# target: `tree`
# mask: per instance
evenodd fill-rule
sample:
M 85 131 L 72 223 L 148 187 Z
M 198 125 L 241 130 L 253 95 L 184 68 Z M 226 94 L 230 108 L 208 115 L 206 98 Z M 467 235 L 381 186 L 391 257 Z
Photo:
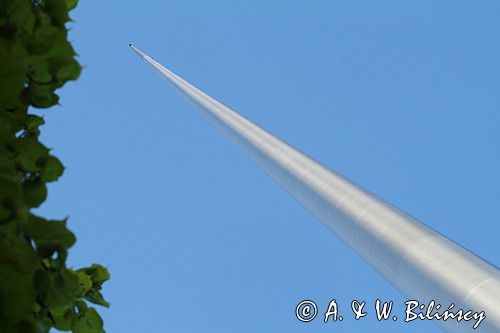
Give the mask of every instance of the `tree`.
M 56 181 L 64 171 L 63 165 L 39 140 L 40 126 L 44 124 L 44 118 L 29 112 L 30 107 L 47 108 L 58 104 L 59 97 L 55 92 L 67 82 L 79 78 L 81 67 L 75 58 L 76 54 L 67 38 L 68 32 L 66 25 L 70 20 L 68 12 L 76 6 L 78 0 L 0 0 L 0 333 L 31 333 L 48 332 L 51 328 L 78 333 L 104 332 L 102 320 L 96 310 L 87 304 L 92 303 L 108 307 L 100 291 L 102 284 L 109 279 L 109 273 L 103 266 L 95 264 L 89 267 L 75 270 L 66 266 L 67 250 L 77 241 L 74 235 L 66 226 L 66 220 L 48 220 L 32 213 L 32 209 L 40 206 L 47 197 L 47 183 Z

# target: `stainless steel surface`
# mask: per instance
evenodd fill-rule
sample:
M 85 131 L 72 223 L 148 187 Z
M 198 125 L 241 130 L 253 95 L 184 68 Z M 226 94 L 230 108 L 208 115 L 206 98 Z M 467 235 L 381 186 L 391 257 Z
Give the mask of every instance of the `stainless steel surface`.
M 356 252 L 395 287 L 408 297 L 426 303 L 434 299 L 446 309 L 451 302 L 455 304 L 454 310 L 461 308 L 465 310 L 485 311 L 486 318 L 474 332 L 500 332 L 500 272 L 498 268 L 410 216 L 355 185 L 338 174 L 328 169 L 190 84 L 136 48 L 130 45 L 138 54 L 192 101 L 198 105 L 206 116 L 244 151 L 274 180 L 315 215 L 337 236 Z M 449 331 L 472 331 L 472 322 L 434 321 Z

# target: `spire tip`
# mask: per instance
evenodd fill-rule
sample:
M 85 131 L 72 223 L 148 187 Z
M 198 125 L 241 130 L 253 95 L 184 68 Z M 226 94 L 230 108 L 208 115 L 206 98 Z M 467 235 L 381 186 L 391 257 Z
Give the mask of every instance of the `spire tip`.
M 146 54 L 140 50 L 130 43 L 129 46 L 132 50 L 136 52 L 137 54 L 143 58 L 147 57 L 146 56 Z

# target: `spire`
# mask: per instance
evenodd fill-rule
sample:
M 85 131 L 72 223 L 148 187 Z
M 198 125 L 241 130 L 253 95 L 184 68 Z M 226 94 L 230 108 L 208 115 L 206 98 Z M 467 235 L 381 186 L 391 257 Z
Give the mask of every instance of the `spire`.
M 309 210 L 329 229 L 402 293 L 423 303 L 436 300 L 444 311 L 451 303 L 455 304 L 454 310 L 462 309 L 480 312 L 485 311 L 486 318 L 474 332 L 500 332 L 500 269 L 460 246 L 424 224 L 359 187 L 335 172 L 325 167 L 187 82 L 136 48 L 131 45 L 132 49 L 191 100 L 199 106 L 202 113 L 208 116 L 224 134 L 234 142 L 277 183 Z M 451 320 L 445 321 L 435 321 L 450 331 L 472 331 L 473 322 L 459 322 Z

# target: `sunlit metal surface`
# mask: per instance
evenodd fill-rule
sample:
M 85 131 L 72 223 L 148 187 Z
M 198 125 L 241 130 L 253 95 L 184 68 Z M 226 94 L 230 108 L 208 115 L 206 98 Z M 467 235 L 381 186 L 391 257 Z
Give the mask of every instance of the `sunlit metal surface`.
M 310 158 L 198 89 L 131 45 L 133 49 L 202 110 L 219 129 L 240 146 L 243 151 L 286 191 L 314 214 L 339 238 L 362 257 L 370 265 L 406 296 L 426 304 L 431 300 L 435 300 L 446 308 L 454 302 L 454 309 L 485 311 L 486 318 L 474 332 L 500 332 L 500 272 L 497 267 L 472 253 L 410 216 L 371 194 Z M 448 331 L 473 331 L 471 322 L 448 321 L 435 321 Z

